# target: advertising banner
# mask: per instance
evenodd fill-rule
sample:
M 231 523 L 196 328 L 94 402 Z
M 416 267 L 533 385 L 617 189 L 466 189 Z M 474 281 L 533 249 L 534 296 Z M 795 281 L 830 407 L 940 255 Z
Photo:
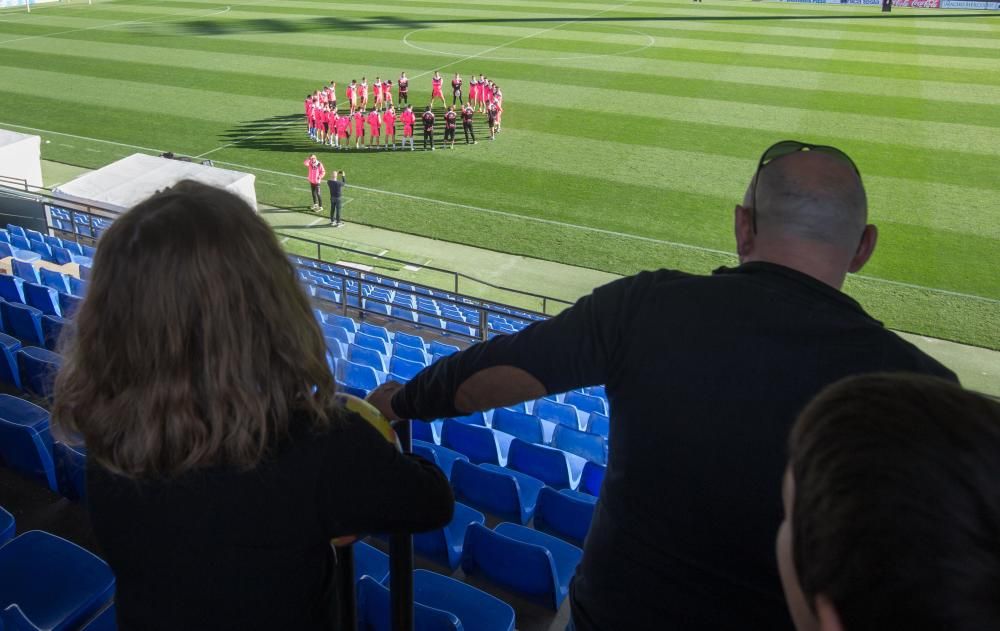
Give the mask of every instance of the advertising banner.
M 1000 10 L 1000 2 L 990 2 L 978 0 L 941 0 L 940 7 L 948 9 L 963 9 L 986 10 Z
M 893 6 L 898 7 L 927 8 L 941 8 L 941 0 L 893 0 Z

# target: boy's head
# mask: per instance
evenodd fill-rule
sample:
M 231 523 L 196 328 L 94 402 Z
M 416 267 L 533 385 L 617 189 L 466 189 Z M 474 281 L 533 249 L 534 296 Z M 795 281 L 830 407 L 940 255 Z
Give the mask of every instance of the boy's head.
M 778 563 L 789 608 L 798 631 L 871 631 L 889 629 L 957 631 L 1000 628 L 1000 403 L 939 379 L 913 375 L 873 375 L 843 380 L 822 392 L 802 413 L 791 434 L 789 464 L 784 485 L 785 517 L 777 536 Z

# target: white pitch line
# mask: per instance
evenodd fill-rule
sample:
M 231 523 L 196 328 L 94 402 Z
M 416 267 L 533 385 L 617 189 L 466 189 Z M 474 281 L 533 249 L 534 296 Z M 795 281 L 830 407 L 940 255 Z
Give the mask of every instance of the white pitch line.
M 296 120 L 267 127 L 262 131 L 256 134 L 242 138 L 195 156 L 193 158 L 198 159 L 219 151 L 265 134 L 275 130 L 287 127 L 296 124 L 301 124 L 301 121 Z
M 602 234 L 709 253 L 724 255 L 731 258 L 736 258 L 734 253 L 715 249 L 598 228 L 502 211 L 391 191 L 356 185 L 350 186 L 360 190 L 453 207 L 508 217 Z M 859 274 L 853 274 L 851 277 L 890 285 L 998 304 L 1000 300 L 982 296 Z M 0 127 L 11 127 L 131 148 L 158 154 L 164 151 L 129 144 L 20 125 L 0 122 Z M 252 166 L 219 161 L 219 164 L 301 180 L 304 176 Z
M 586 16 L 579 17 L 556 25 L 540 31 L 526 35 L 463 58 L 435 68 L 435 69 L 411 77 L 411 79 L 419 78 L 431 73 L 487 54 L 527 39 L 555 30 L 564 26 L 591 19 L 602 14 L 607 13 L 637 2 L 639 0 L 628 0 L 628 1 Z
M 231 7 L 227 5 L 224 9 L 215 11 L 204 15 L 172 16 L 162 19 L 155 18 L 142 20 L 134 20 L 74 29 L 67 30 L 39 35 L 16 38 L 5 40 L 0 40 L 0 45 L 41 38 L 46 38 L 60 35 L 86 31 L 107 29 L 119 26 L 134 24 L 141 24 L 157 22 L 169 22 L 169 21 L 186 19 L 190 17 L 209 17 L 222 14 L 230 11 Z

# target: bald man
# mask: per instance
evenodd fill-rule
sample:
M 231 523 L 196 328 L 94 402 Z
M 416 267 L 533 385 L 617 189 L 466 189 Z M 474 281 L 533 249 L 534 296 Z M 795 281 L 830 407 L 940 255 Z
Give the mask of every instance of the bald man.
M 861 269 L 875 250 L 877 230 L 867 223 L 867 201 L 861 179 L 851 159 L 836 149 L 788 141 L 774 145 L 762 156 L 743 202 L 735 207 L 735 233 L 740 265 L 703 276 L 671 270 L 648 271 L 604 285 L 554 318 L 531 325 L 515 335 L 498 336 L 433 364 L 404 386 L 388 383 L 372 394 L 371 400 L 388 417 L 426 420 L 458 416 L 596 384 L 606 384 L 611 412 L 608 466 L 597 506 L 571 590 L 572 623 L 579 631 L 658 628 L 697 631 L 791 630 L 774 555 L 774 534 L 782 520 L 781 486 L 789 430 L 801 408 L 823 387 L 851 374 L 903 371 L 956 379 L 953 373 L 872 319 L 855 300 L 840 291 L 847 274 Z

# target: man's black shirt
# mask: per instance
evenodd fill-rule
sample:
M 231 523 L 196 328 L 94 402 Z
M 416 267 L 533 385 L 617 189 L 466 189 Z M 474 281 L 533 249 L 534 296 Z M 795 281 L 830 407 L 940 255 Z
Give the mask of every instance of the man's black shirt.
M 700 276 L 665 270 L 641 273 L 600 287 L 555 318 L 531 325 L 516 335 L 503 335 L 437 362 L 417 375 L 391 401 L 399 416 L 426 420 L 465 414 L 454 407 L 455 391 L 472 375 L 491 366 L 512 365 L 529 372 L 551 393 L 605 383 L 611 405 L 610 454 L 604 485 L 572 589 L 573 619 L 580 631 L 661 628 L 701 631 L 791 629 L 774 558 L 775 533 L 783 517 L 780 493 L 789 429 L 807 402 L 825 386 L 849 375 L 890 371 L 925 373 L 955 380 L 954 374 L 867 315 L 855 300 L 809 276 L 776 264 L 757 262 Z
M 427 132 L 433 131 L 435 119 L 435 115 L 431 112 L 425 112 L 422 116 L 422 120 L 424 127 L 424 131 Z
M 346 177 L 338 180 L 335 173 L 334 178 L 327 180 L 330 193 L 331 199 L 337 199 L 341 197 L 343 188 L 346 184 Z

